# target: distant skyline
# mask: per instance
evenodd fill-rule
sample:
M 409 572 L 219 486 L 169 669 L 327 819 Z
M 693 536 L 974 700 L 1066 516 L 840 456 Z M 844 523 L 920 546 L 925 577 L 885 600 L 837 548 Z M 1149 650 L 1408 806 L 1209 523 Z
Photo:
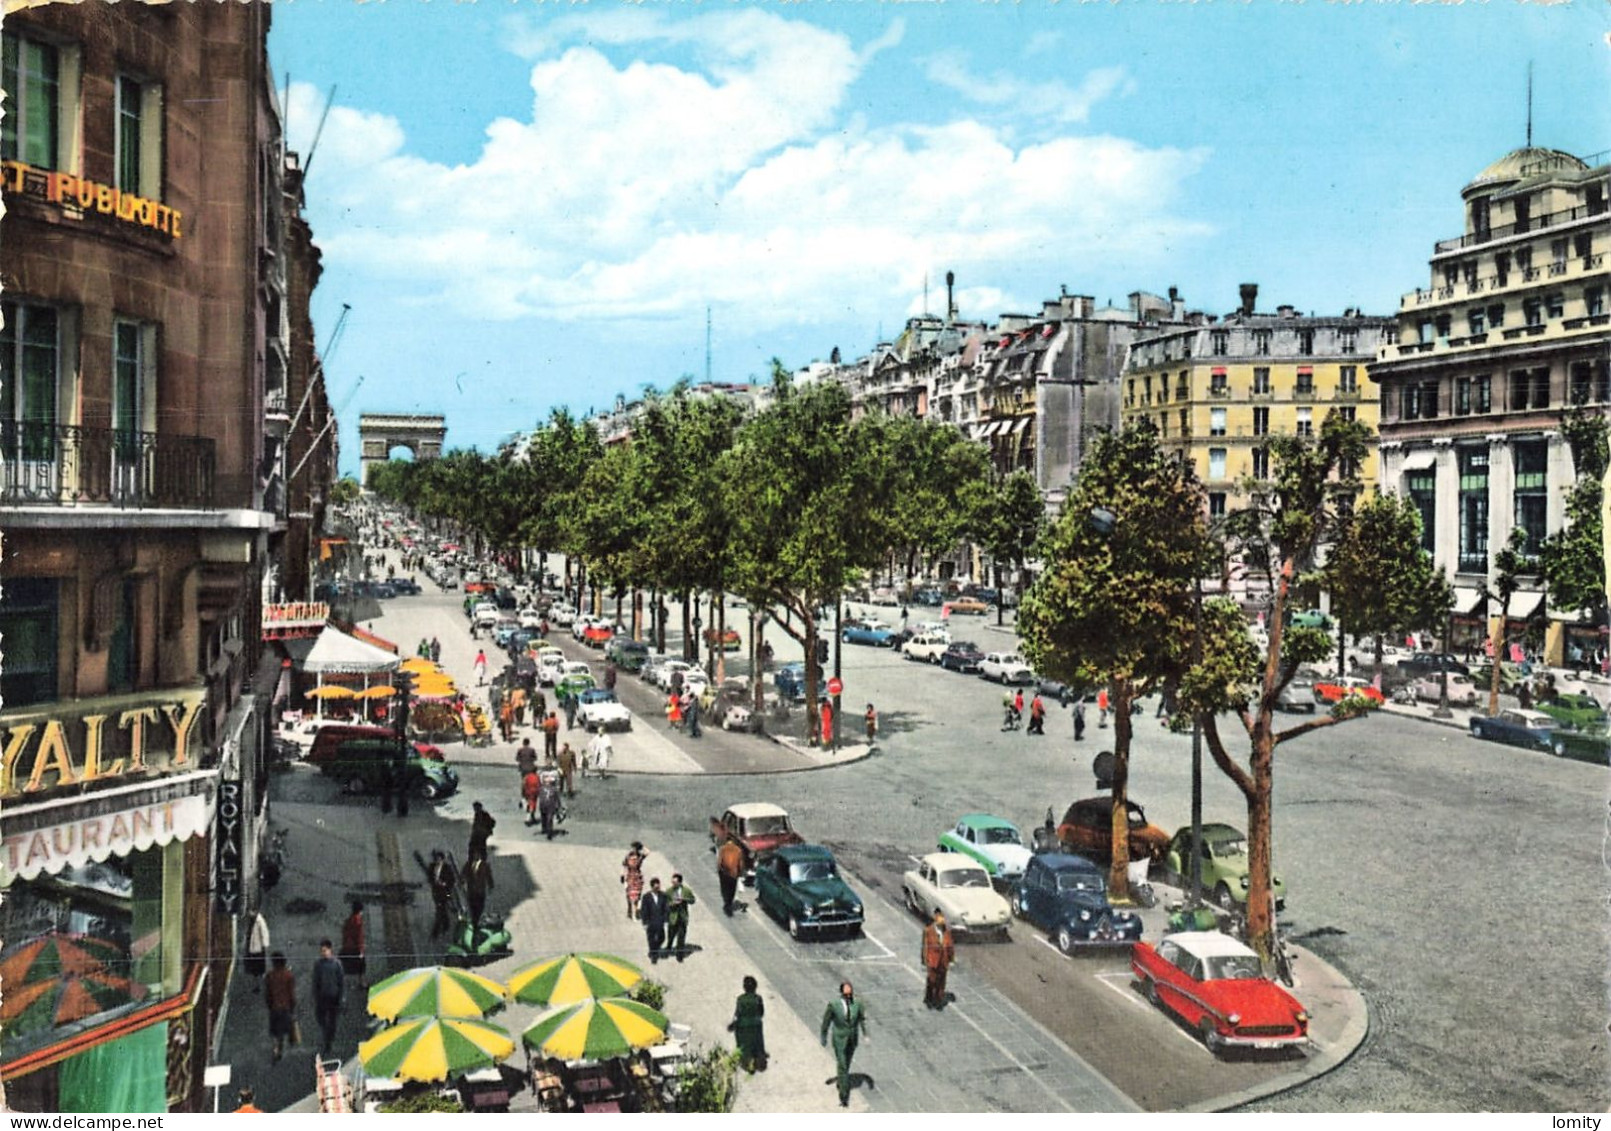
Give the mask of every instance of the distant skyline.
M 1533 63 L 1532 143 L 1586 157 L 1611 151 L 1611 6 L 1597 0 L 1428 4 L 1161 3 L 946 3 L 525 4 L 279 0 L 269 44 L 292 147 L 308 165 L 307 212 L 325 269 L 313 303 L 318 347 L 325 351 L 344 303 L 352 310 L 327 364 L 331 399 L 342 419 L 341 470 L 356 474 L 359 412 L 443 412 L 449 448 L 491 449 L 566 404 L 578 415 L 706 371 L 706 307 L 711 310 L 711 378 L 734 383 L 764 378 L 774 355 L 792 369 L 829 356 L 860 357 L 926 309 L 944 314 L 946 271 L 955 272 L 958 316 L 974 322 L 1038 309 L 1063 289 L 1121 305 L 1130 291 L 1179 289 L 1189 309 L 1234 310 L 1240 282 L 1259 284 L 1259 308 L 1393 315 L 1402 294 L 1426 283 L 1433 242 L 1461 232 L 1460 189 L 1486 166 L 1527 141 L 1528 63 Z

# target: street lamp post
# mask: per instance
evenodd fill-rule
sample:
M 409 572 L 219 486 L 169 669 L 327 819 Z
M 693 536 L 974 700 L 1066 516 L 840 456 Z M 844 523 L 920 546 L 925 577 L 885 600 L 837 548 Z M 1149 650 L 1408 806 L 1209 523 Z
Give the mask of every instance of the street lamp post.
M 1191 835 L 1188 890 L 1189 906 L 1196 907 L 1201 901 L 1202 821 L 1202 725 L 1199 715 L 1194 710 L 1192 726 L 1191 765 Z M 1202 586 L 1199 577 L 1194 584 L 1193 665 L 1201 660 Z
M 836 597 L 835 612 L 834 674 L 837 687 L 841 678 L 841 667 L 843 642 L 842 627 L 843 599 L 842 594 Z M 841 720 L 841 694 L 833 694 L 832 747 L 836 752 L 839 747 Z
M 1445 719 L 1453 717 L 1449 707 L 1448 688 L 1448 677 L 1449 657 L 1452 653 L 1452 609 L 1447 612 L 1445 630 L 1443 641 L 1443 655 L 1440 659 L 1440 702 L 1431 717 Z

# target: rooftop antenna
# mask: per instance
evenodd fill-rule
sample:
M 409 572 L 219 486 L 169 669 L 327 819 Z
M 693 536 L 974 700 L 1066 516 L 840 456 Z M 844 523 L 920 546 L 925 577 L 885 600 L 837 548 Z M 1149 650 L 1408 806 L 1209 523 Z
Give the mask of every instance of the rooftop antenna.
M 1526 148 L 1532 148 L 1532 106 L 1533 86 L 1532 75 L 1533 65 L 1531 59 L 1528 64 L 1527 77 L 1527 107 L 1526 130 Z
M 707 303 L 706 319 L 705 364 L 705 382 L 707 386 L 711 383 L 711 342 L 712 320 L 712 307 Z
M 923 305 L 923 313 L 926 315 L 929 311 L 929 273 L 925 269 L 923 285 L 924 294 Z
M 337 86 L 333 84 L 317 126 L 313 140 L 310 144 L 307 156 L 303 163 L 302 168 L 304 180 L 310 167 L 336 92 Z

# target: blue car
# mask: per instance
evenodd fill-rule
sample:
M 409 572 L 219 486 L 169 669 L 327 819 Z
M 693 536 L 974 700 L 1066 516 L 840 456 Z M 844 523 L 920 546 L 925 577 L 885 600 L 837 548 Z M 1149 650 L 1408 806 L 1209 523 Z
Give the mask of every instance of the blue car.
M 848 621 L 843 624 L 841 630 L 841 640 L 847 644 L 857 644 L 881 647 L 893 647 L 896 642 L 897 633 L 891 628 L 876 621 Z
M 1553 751 L 1552 737 L 1557 729 L 1563 729 L 1555 719 L 1539 710 L 1507 709 L 1494 716 L 1473 716 L 1469 724 L 1473 737 L 1531 749 Z
M 1047 931 L 1061 952 L 1068 955 L 1084 947 L 1125 946 L 1140 940 L 1143 921 L 1131 911 L 1115 911 L 1107 901 L 1105 871 L 1084 857 L 1071 854 L 1045 853 L 1033 855 L 1010 895 L 1009 904 L 1015 916 L 1027 920 Z
M 780 695 L 786 699 L 798 703 L 806 700 L 805 666 L 803 662 L 795 662 L 782 665 L 774 674 L 774 684 Z M 826 681 L 819 676 L 817 699 L 820 701 L 828 697 Z

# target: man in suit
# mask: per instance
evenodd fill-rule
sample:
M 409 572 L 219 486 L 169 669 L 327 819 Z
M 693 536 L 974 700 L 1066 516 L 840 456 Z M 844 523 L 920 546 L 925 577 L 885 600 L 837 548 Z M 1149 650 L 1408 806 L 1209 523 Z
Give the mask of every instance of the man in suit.
M 650 961 L 656 964 L 666 941 L 666 931 L 669 915 L 669 902 L 661 887 L 661 880 L 657 877 L 650 879 L 650 890 L 644 894 L 639 903 L 639 917 L 645 928 Z
M 669 903 L 667 946 L 668 951 L 673 954 L 678 962 L 683 962 L 686 951 L 686 939 L 690 917 L 689 907 L 697 902 L 694 892 L 684 883 L 681 874 L 674 874 L 666 894 Z
M 840 998 L 827 1006 L 821 1025 L 821 1042 L 826 1048 L 831 1035 L 835 1054 L 837 1074 L 836 1079 L 840 1106 L 848 1107 L 851 1063 L 860 1039 L 866 1037 L 866 1016 L 862 1004 L 855 999 L 852 984 L 847 981 L 840 985 Z
M 922 959 L 926 974 L 925 1005 L 931 1009 L 943 1009 L 948 1000 L 946 986 L 948 970 L 954 959 L 954 944 L 952 934 L 941 912 L 936 910 L 930 923 L 925 927 L 922 937 Z
M 321 1031 L 321 1054 L 329 1056 L 334 1042 L 344 994 L 344 982 L 345 972 L 341 963 L 335 956 L 333 943 L 328 938 L 320 941 L 320 956 L 313 967 L 312 988 L 316 1019 Z
M 717 862 L 719 882 L 723 903 L 723 911 L 728 917 L 732 916 L 739 882 L 744 870 L 744 852 L 738 841 L 730 835 L 722 844 L 718 852 Z

